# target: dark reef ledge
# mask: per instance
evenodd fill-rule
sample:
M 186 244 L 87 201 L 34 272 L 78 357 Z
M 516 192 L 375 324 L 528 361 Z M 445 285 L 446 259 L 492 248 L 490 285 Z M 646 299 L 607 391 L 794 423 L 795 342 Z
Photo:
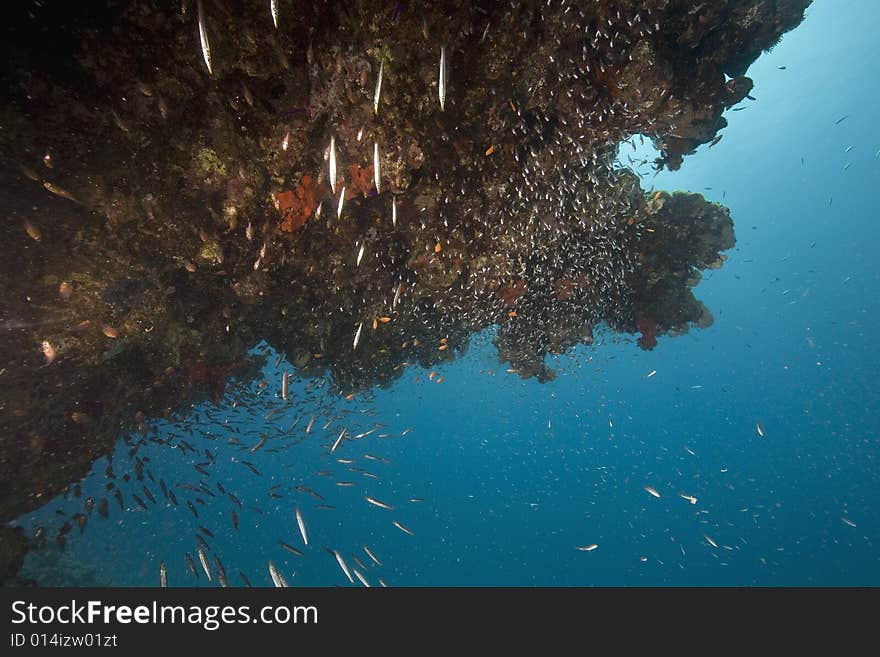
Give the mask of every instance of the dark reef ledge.
M 735 240 L 729 212 L 695 194 L 644 191 L 636 174 L 615 164 L 619 145 L 627 139 L 650 139 L 661 154 L 654 166 L 674 168 L 726 125 L 722 113 L 751 93 L 748 65 L 801 21 L 810 0 L 593 0 L 586 2 L 306 2 L 281 0 L 277 29 L 267 3 L 210 0 L 174 2 L 95 0 L 81 3 L 17 3 L 3 29 L 3 102 L 0 108 L 0 195 L 4 226 L 0 306 L 0 517 L 7 522 L 53 498 L 111 448 L 118 433 L 202 399 L 221 400 L 229 377 L 247 382 L 260 366 L 245 355 L 261 339 L 287 356 L 302 377 L 330 374 L 343 394 L 394 382 L 404 361 L 430 366 L 462 354 L 472 333 L 496 324 L 499 356 L 523 376 L 552 379 L 544 357 L 593 340 L 596 327 L 633 335 L 644 350 L 656 347 L 658 337 L 709 325 L 713 315 L 691 293 L 703 269 L 719 267 Z M 200 17 L 210 48 L 210 74 L 198 40 Z M 14 541 L 2 540 L 4 565 L 15 562 Z M 328 175 L 331 137 L 337 170 L 335 186 Z M 446 74 L 440 108 L 441 50 Z

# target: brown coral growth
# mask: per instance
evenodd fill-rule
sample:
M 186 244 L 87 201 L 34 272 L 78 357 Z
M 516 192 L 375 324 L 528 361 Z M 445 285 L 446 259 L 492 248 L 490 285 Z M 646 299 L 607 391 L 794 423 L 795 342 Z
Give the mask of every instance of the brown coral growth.
M 357 164 L 352 164 L 349 168 L 351 179 L 351 184 L 348 189 L 347 200 L 354 197 L 359 191 L 366 197 L 373 188 L 373 178 L 374 176 L 372 164 L 365 168 L 361 167 Z
M 521 279 L 513 283 L 500 288 L 497 293 L 499 297 L 503 300 L 508 308 L 512 308 L 518 299 L 524 295 L 526 290 L 526 283 Z

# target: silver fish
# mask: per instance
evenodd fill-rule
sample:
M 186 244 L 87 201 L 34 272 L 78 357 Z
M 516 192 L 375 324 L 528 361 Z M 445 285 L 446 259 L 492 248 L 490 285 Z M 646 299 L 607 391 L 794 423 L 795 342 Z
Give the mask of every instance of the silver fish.
M 342 213 L 345 198 L 345 194 L 346 188 L 343 186 L 340 194 L 337 211 L 337 218 L 340 218 Z
M 315 420 L 315 416 L 311 416 L 306 428 L 305 433 L 308 434 L 311 432 Z
M 288 376 L 286 372 L 282 372 L 282 398 L 285 402 L 288 397 Z
M 163 560 L 160 564 L 160 586 L 163 588 L 167 587 L 167 572 L 165 564 Z
M 358 252 L 356 262 L 356 266 L 359 266 L 360 263 L 364 254 L 365 247 L 365 243 L 362 243 Z
M 441 46 L 441 55 L 439 69 L 439 81 L 438 85 L 440 106 L 443 112 L 445 108 L 446 82 L 447 75 L 446 70 L 447 66 L 446 63 L 445 46 Z
M 358 345 L 360 338 L 363 325 L 363 321 L 359 325 L 353 340 L 353 349 L 357 350 L 356 349 Z
M 394 508 L 393 506 L 382 501 L 369 496 L 365 496 L 364 500 L 368 502 L 368 503 L 381 508 L 389 510 L 393 510 Z
M 215 555 L 215 565 L 217 569 L 217 577 L 219 582 L 221 586 L 225 588 L 229 586 L 228 579 L 227 581 L 225 570 L 221 561 Z
M 376 188 L 377 193 L 380 193 L 380 165 L 378 143 L 376 140 L 374 143 L 374 152 L 373 156 L 374 164 L 374 181 Z
M 270 0 L 270 8 L 274 26 L 277 30 L 278 26 L 278 4 L 277 0 Z
M 398 286 L 394 296 L 392 304 L 392 308 L 396 307 L 397 303 L 398 304 L 403 287 L 403 283 L 400 283 Z
M 331 190 L 335 195 L 336 183 L 336 159 L 335 136 L 331 136 L 329 151 L 329 171 Z
M 309 545 L 308 544 L 308 538 L 306 528 L 303 517 L 300 510 L 297 505 L 295 512 L 297 523 L 305 546 Z
M 397 221 L 397 214 L 396 197 L 392 197 L 392 223 L 394 227 L 396 227 Z
M 303 552 L 296 548 L 288 544 L 283 541 L 279 541 L 279 544 L 286 550 L 297 556 L 301 557 L 305 556 Z
M 340 444 L 346 432 L 346 428 L 343 428 L 341 432 L 331 448 L 330 453 L 334 453 Z
M 383 77 L 384 64 L 384 60 L 380 63 L 380 67 L 377 80 L 374 96 L 374 113 L 378 115 L 378 109 L 380 96 Z
M 268 565 L 271 578 L 272 578 L 275 587 L 288 587 L 289 585 L 284 577 L 271 560 L 270 560 Z
M 369 588 L 371 586 L 360 572 L 356 569 L 354 569 L 354 573 L 355 575 L 365 587 Z
M 199 578 L 198 572 L 193 559 L 189 553 L 185 553 L 185 557 L 187 565 L 190 570 L 197 579 Z
M 203 569 L 209 581 L 212 581 L 212 577 L 206 555 L 203 548 L 200 545 L 197 550 L 199 559 Z
M 351 583 L 354 583 L 354 579 L 353 579 L 349 570 L 343 558 L 339 552 L 335 549 L 331 551 L 344 573 Z
M 198 25 L 200 41 L 203 57 L 207 67 L 210 76 L 213 74 L 211 60 L 211 55 L 210 46 L 204 20 L 204 15 L 203 11 L 202 0 L 197 0 Z
M 391 522 L 399 529 L 405 533 L 411 536 L 414 536 L 414 533 L 409 529 L 401 523 L 399 523 L 399 522 L 395 520 Z
M 362 546 L 365 552 L 377 565 L 382 566 L 381 562 L 365 544 L 364 546 Z

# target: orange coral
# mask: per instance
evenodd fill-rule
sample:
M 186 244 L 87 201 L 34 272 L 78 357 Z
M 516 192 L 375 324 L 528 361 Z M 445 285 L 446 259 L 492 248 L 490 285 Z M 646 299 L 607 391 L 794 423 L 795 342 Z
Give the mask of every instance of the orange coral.
M 524 295 L 526 290 L 526 283 L 521 279 L 511 284 L 498 289 L 497 295 L 505 302 L 506 307 L 512 308 L 515 304 L 518 298 Z
M 350 175 L 352 180 L 351 184 L 348 188 L 347 200 L 357 195 L 358 191 L 366 197 L 373 188 L 373 165 L 363 168 L 356 164 L 352 164 L 349 168 Z
M 283 219 L 280 229 L 287 232 L 294 232 L 303 226 L 316 207 L 322 192 L 321 188 L 311 176 L 304 175 L 299 186 L 292 191 L 284 191 L 277 194 L 280 209 Z

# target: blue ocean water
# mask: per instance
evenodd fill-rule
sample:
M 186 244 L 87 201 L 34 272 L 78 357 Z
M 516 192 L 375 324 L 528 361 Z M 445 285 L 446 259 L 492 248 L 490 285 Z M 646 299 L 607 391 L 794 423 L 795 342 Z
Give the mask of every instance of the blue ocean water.
M 168 445 L 146 440 L 135 453 L 150 473 L 138 482 L 130 452 L 140 433 L 121 443 L 112 461 L 123 493 L 124 513 L 106 488 L 105 458 L 82 483 L 82 496 L 109 499 L 108 519 L 92 513 L 83 532 L 74 525 L 63 551 L 50 547 L 30 553 L 23 574 L 45 584 L 159 585 L 159 563 L 167 566 L 169 586 L 207 585 L 198 563 L 196 532 L 223 563 L 230 584 L 271 585 L 267 563 L 277 564 L 293 586 L 350 585 L 329 547 L 376 586 L 527 586 L 880 585 L 880 510 L 877 505 L 880 446 L 880 395 L 873 380 L 880 364 L 872 330 L 880 324 L 876 246 L 879 237 L 875 192 L 880 179 L 880 141 L 872 123 L 880 113 L 880 93 L 869 72 L 880 51 L 876 34 L 880 5 L 869 0 L 844 3 L 816 0 L 804 23 L 750 67 L 755 99 L 725 113 L 729 123 L 719 144 L 688 157 L 680 171 L 645 174 L 644 188 L 693 190 L 730 207 L 738 240 L 722 270 L 707 271 L 694 293 L 714 312 L 714 326 L 674 338 L 662 336 L 655 351 L 641 351 L 633 338 L 600 332 L 595 343 L 547 361 L 560 375 L 546 385 L 520 378 L 500 364 L 489 333 L 475 336 L 462 358 L 438 369 L 441 382 L 413 364 L 393 386 L 348 400 L 314 380 L 294 380 L 287 405 L 280 398 L 281 366 L 269 348 L 264 378 L 271 385 L 240 390 L 231 379 L 222 404 L 205 404 L 174 421 L 151 424 L 146 437 L 176 436 Z M 59 509 L 71 514 L 83 507 L 80 498 L 60 498 L 20 521 L 29 530 L 60 525 Z M 293 513 L 298 505 L 308 528 L 309 546 L 304 545 Z M 344 426 L 349 436 L 376 431 L 329 450 Z M 160 478 L 181 502 L 174 506 L 160 493 Z M 193 471 L 211 452 L 210 478 Z M 197 488 L 201 479 L 210 493 L 171 487 L 184 481 Z M 187 568 L 185 553 L 195 558 L 199 579 Z M 370 505 L 364 495 L 389 503 L 393 510 Z M 303 557 L 288 552 L 279 540 L 305 552 Z M 371 562 L 365 544 L 382 563 Z M 145 484 L 158 502 L 146 500 Z

